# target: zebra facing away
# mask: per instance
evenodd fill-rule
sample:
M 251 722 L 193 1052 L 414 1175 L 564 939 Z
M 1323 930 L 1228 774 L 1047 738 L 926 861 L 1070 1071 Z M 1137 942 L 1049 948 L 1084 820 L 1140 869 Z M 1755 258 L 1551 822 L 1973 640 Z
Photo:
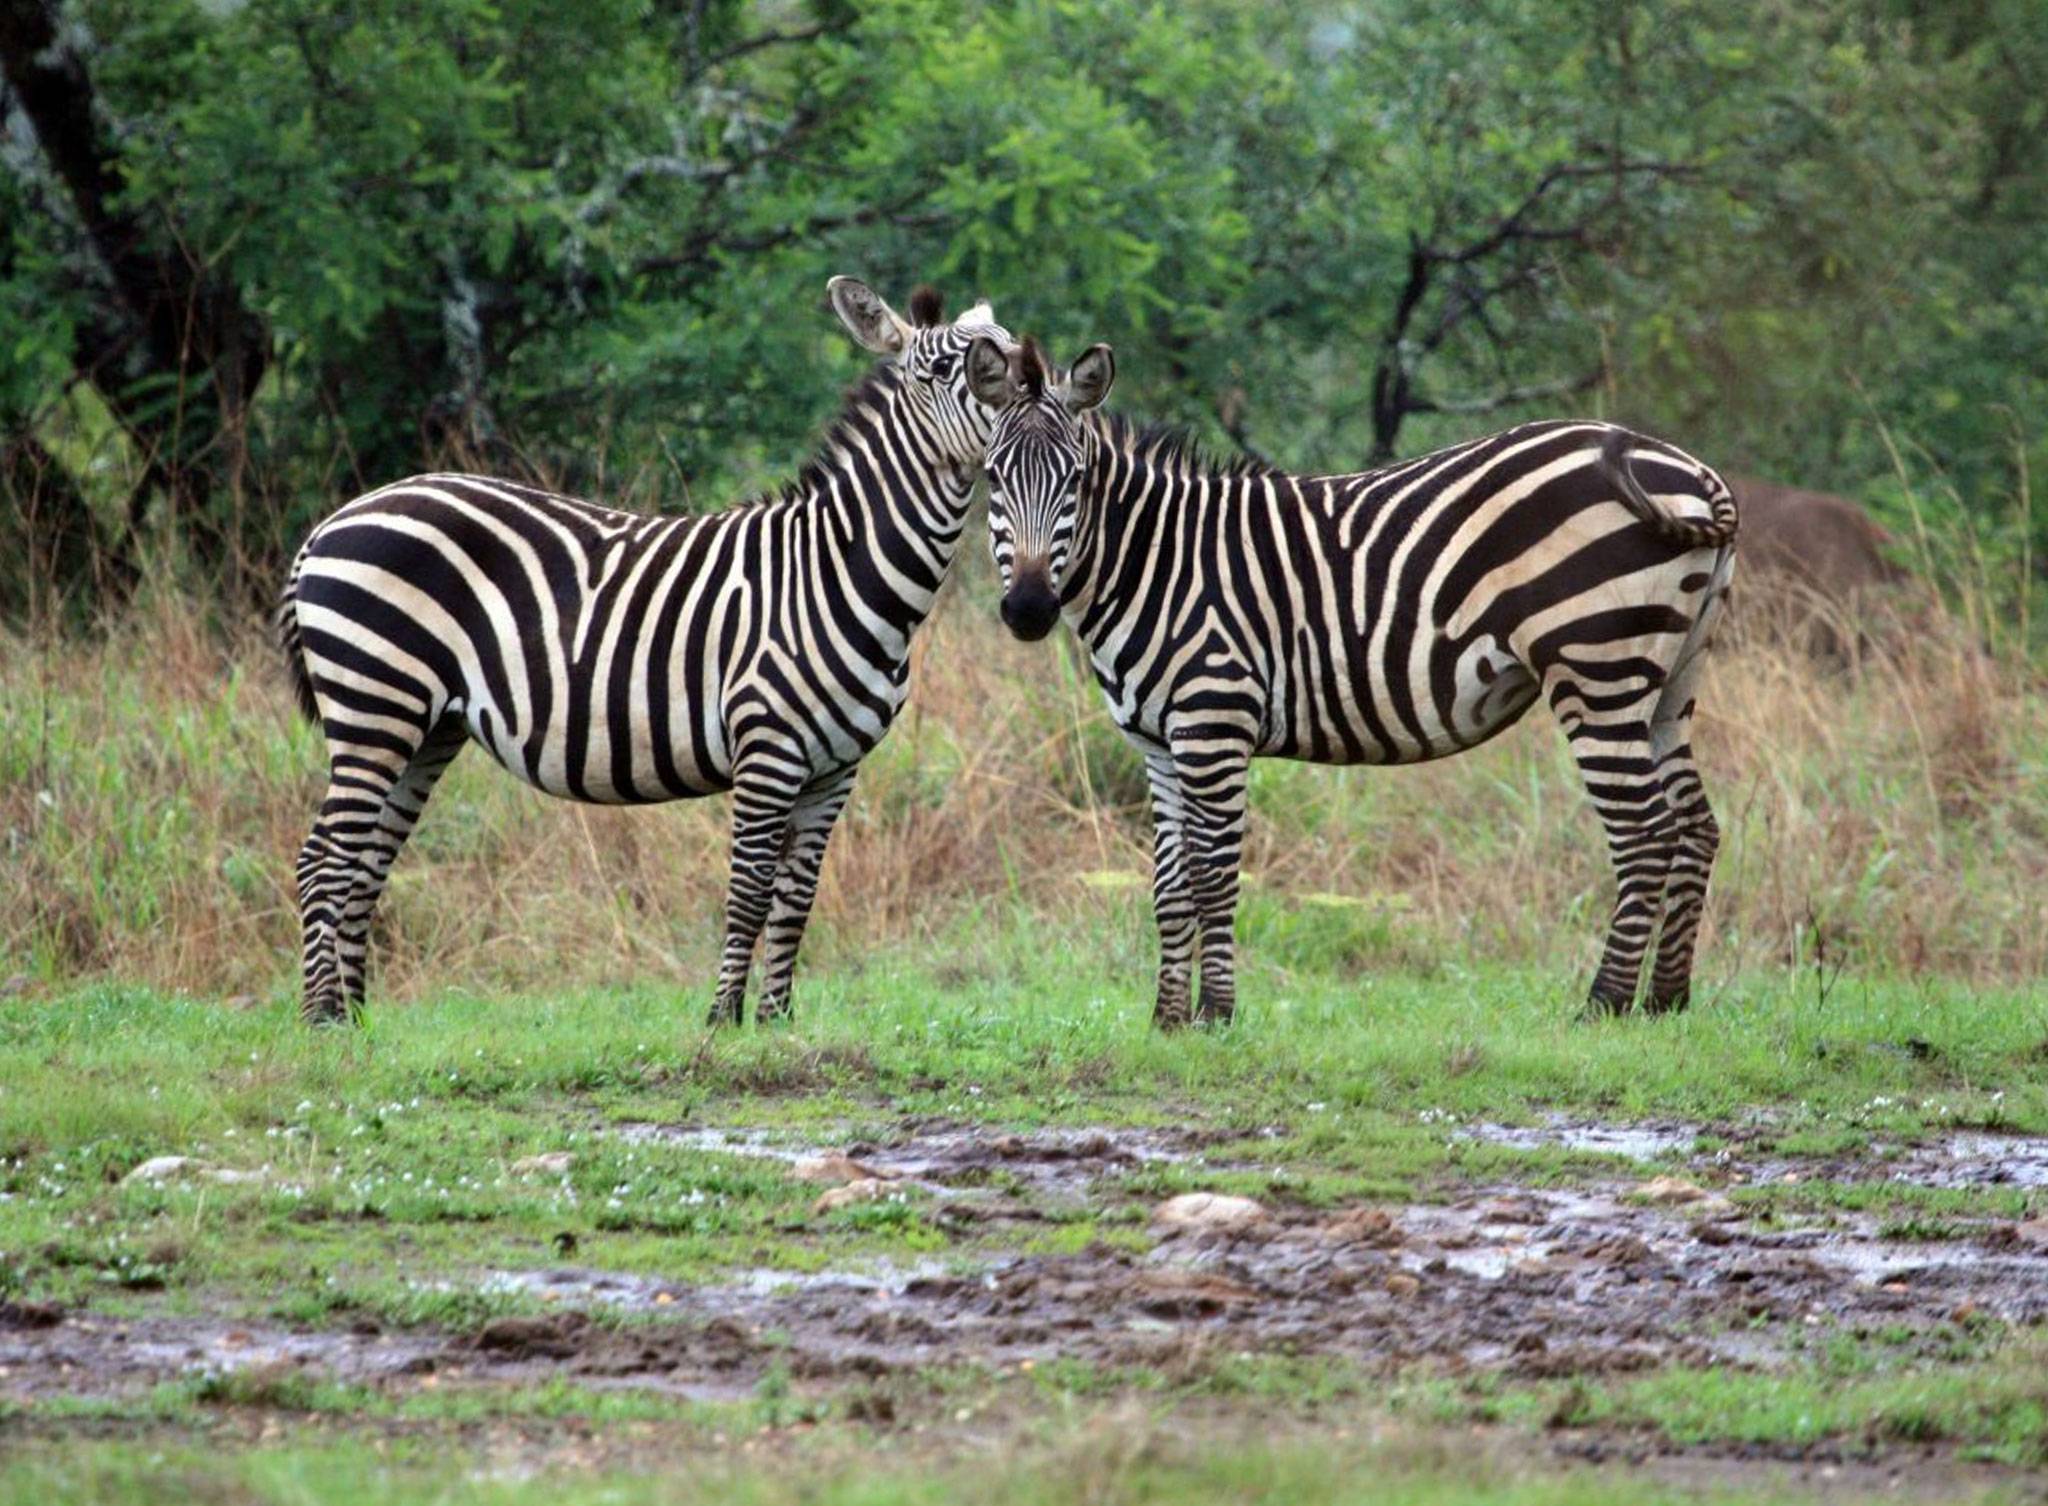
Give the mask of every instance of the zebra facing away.
M 350 501 L 315 529 L 295 559 L 278 614 L 279 635 L 304 709 L 325 729 L 330 783 L 296 867 L 303 925 L 304 1017 L 316 1022 L 351 1019 L 363 1001 L 368 928 L 390 870 L 440 776 L 470 739 L 529 784 L 566 799 L 629 805 L 733 791 L 731 871 L 712 1023 L 739 1021 L 757 939 L 767 932 L 762 1021 L 788 1013 L 793 969 L 827 843 L 862 758 L 882 737 L 905 697 L 910 637 L 927 614 L 957 551 L 993 414 L 969 393 L 963 355 L 977 338 L 999 352 L 1011 343 L 984 303 L 945 323 L 937 293 L 919 288 L 907 321 L 864 284 L 842 276 L 829 283 L 831 304 L 858 343 L 886 359 L 849 395 L 818 456 L 782 494 L 709 517 L 647 517 L 476 475 L 423 475 Z
M 1204 461 L 1182 437 L 1093 413 L 1115 379 L 1110 348 L 1095 345 L 1062 377 L 1028 340 L 1020 349 L 976 340 L 967 361 L 973 391 L 999 414 L 988 446 L 991 546 L 1003 584 L 1002 619 L 1019 638 L 1042 638 L 1062 614 L 1086 646 L 1115 720 L 1146 759 L 1155 821 L 1155 903 L 1161 950 L 1155 1023 L 1229 1020 L 1234 1006 L 1233 935 L 1250 758 L 1269 755 L 1332 763 L 1410 764 L 1464 751 L 1501 732 L 1541 697 L 1561 723 L 1608 839 L 1619 891 L 1590 1005 L 1606 1012 L 1631 1008 L 1653 933 L 1659 936 L 1646 1007 L 1666 1011 L 1687 1004 L 1695 937 L 1719 835 L 1688 746 L 1699 663 L 1732 576 L 1736 505 L 1716 472 L 1672 447 L 1599 421 L 1536 422 L 1369 473 L 1298 477 L 1246 461 Z M 1191 969 L 1200 946 L 1200 1013 L 1191 1013 Z

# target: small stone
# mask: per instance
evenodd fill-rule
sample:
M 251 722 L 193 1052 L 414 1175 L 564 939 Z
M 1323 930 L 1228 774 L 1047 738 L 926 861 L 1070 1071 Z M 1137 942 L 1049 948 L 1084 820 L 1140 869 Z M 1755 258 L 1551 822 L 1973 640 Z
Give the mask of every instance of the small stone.
M 1163 1202 L 1153 1211 L 1152 1222 L 1157 1226 L 1171 1231 L 1194 1232 L 1238 1232 L 1260 1224 L 1268 1217 L 1263 1205 L 1250 1198 L 1225 1194 L 1196 1192 L 1178 1195 Z
M 1967 1324 L 1979 1316 L 1982 1310 L 1979 1304 L 1973 1301 L 1966 1300 L 1955 1307 L 1950 1314 L 1951 1320 L 1958 1324 Z
M 863 1180 L 890 1180 L 888 1175 L 843 1154 L 833 1153 L 824 1156 L 800 1161 L 794 1166 L 792 1174 L 797 1180 L 831 1186 L 841 1186 Z
M 0 997 L 14 997 L 25 993 L 31 985 L 30 976 L 24 973 L 18 973 L 8 977 L 4 982 L 0 982 Z
M 1342 1245 L 1360 1244 L 1373 1248 L 1393 1248 L 1405 1242 L 1403 1232 L 1383 1208 L 1360 1207 L 1349 1210 L 1321 1228 L 1323 1236 L 1330 1243 Z
M 155 1182 L 179 1175 L 187 1171 L 204 1169 L 203 1164 L 191 1157 L 179 1155 L 163 1155 L 150 1158 L 133 1168 L 123 1179 L 124 1183 Z
M 863 1178 L 830 1189 L 821 1195 L 813 1205 L 812 1214 L 823 1214 L 857 1204 L 882 1200 L 894 1190 L 889 1182 L 878 1178 Z
M 225 1185 L 246 1185 L 260 1183 L 267 1179 L 262 1171 L 233 1168 L 215 1168 L 206 1170 L 204 1174 L 208 1180 Z
M 1389 1295 L 1402 1300 L 1412 1299 L 1421 1293 L 1422 1284 L 1419 1278 L 1409 1273 L 1397 1271 L 1389 1274 L 1385 1280 L 1384 1286 Z
M 574 1161 L 574 1153 L 566 1151 L 553 1151 L 524 1157 L 514 1161 L 510 1167 L 511 1174 L 519 1176 L 542 1174 L 557 1175 L 568 1172 Z
M 2039 1249 L 2048 1249 L 2048 1217 L 2037 1217 L 2012 1225 L 2012 1237 L 2018 1243 Z
M 1636 1187 L 1634 1195 L 1642 1201 L 1665 1205 L 1685 1205 L 1699 1203 L 1713 1196 L 1704 1189 L 1690 1182 L 1672 1176 L 1657 1176 Z

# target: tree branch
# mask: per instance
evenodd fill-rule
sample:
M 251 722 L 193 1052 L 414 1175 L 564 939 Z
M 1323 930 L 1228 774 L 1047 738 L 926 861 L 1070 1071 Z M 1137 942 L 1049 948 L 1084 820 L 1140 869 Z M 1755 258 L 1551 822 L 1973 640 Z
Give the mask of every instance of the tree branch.
M 1603 361 L 1579 377 L 1507 388 L 1497 393 L 1467 398 L 1430 398 L 1410 395 L 1407 413 L 1482 414 L 1526 402 L 1543 401 L 1584 392 L 1598 385 L 1608 375 Z
M 841 33 L 851 28 L 857 18 L 851 16 L 835 22 L 823 22 L 811 27 L 785 31 L 771 31 L 738 42 L 696 63 L 691 70 L 694 77 L 750 54 L 772 47 L 810 42 Z

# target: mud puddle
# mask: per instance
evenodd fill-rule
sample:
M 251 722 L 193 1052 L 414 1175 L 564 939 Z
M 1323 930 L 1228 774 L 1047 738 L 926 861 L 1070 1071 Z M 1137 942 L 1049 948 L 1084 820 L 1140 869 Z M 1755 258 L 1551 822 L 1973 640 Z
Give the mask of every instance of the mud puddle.
M 855 1268 L 800 1272 L 762 1266 L 700 1286 L 622 1272 L 572 1268 L 491 1272 L 480 1285 L 488 1293 L 525 1295 L 562 1308 L 589 1307 L 624 1313 L 653 1314 L 680 1304 L 702 1315 L 744 1314 L 753 1303 L 801 1292 L 821 1292 L 852 1296 L 899 1294 L 913 1282 L 945 1274 L 947 1263 L 930 1259 L 902 1266 L 883 1259 Z
M 681 1290 L 662 1309 L 695 1329 L 691 1344 L 714 1342 L 726 1373 L 750 1374 L 776 1362 L 804 1381 L 844 1380 L 931 1365 L 1011 1366 L 1062 1358 L 1186 1371 L 1207 1358 L 1244 1352 L 1331 1355 L 1389 1372 L 1415 1366 L 1531 1377 L 1610 1373 L 1670 1364 L 1772 1365 L 1790 1361 L 1819 1327 L 1920 1332 L 1937 1353 L 1956 1322 L 1980 1315 L 2024 1324 L 2048 1320 L 2048 1254 L 1975 1241 L 1908 1243 L 1881 1240 L 1871 1225 L 1773 1232 L 1633 1203 L 1620 1193 L 1536 1192 L 1506 1186 L 1448 1205 L 1273 1216 L 1237 1234 L 1167 1234 L 1144 1252 L 1098 1244 L 1078 1252 L 802 1277 L 773 1272 Z M 650 1323 L 607 1334 L 565 1313 L 535 1322 L 540 1341 L 603 1373 L 631 1373 L 631 1345 L 645 1345 L 650 1367 L 671 1378 L 689 1365 Z
M 426 1374 L 488 1383 L 560 1376 L 709 1397 L 738 1396 L 778 1369 L 814 1387 L 933 1365 L 1014 1366 L 1063 1358 L 1192 1374 L 1213 1357 L 1241 1353 L 1328 1355 L 1375 1369 L 1558 1377 L 1710 1362 L 1765 1367 L 1791 1362 L 1819 1329 L 1901 1331 L 1939 1357 L 1961 1321 L 2048 1322 L 2048 1249 L 2010 1224 L 1965 1225 L 1945 1241 L 1885 1239 L 1875 1218 L 1855 1216 L 1791 1227 L 1752 1225 L 1727 1203 L 1691 1188 L 1688 1206 L 1648 1205 L 1631 1193 L 1635 1178 L 1570 1190 L 1486 1186 L 1439 1205 L 1267 1210 L 1234 1232 L 1167 1232 L 1116 1180 L 1150 1163 L 1209 1168 L 1255 1148 L 1256 1136 L 1169 1130 L 1043 1130 L 1009 1136 L 935 1120 L 907 1123 L 889 1138 L 840 1145 L 829 1154 L 934 1193 L 935 1226 L 965 1239 L 946 1256 L 799 1273 L 762 1267 L 695 1284 L 580 1266 L 482 1272 L 473 1285 L 537 1299 L 539 1313 L 496 1318 L 465 1334 L 381 1333 L 367 1320 L 353 1330 L 306 1332 L 206 1318 L 115 1319 L 0 1304 L 0 1395 L 109 1394 L 183 1375 L 278 1367 L 365 1383 L 404 1385 Z M 1903 1151 L 1883 1163 L 1859 1162 L 1863 1175 L 1993 1178 L 2029 1186 L 2042 1141 L 1974 1133 Z M 1514 1134 L 1573 1135 L 1572 1145 L 1641 1159 L 1702 1163 L 1699 1125 L 1610 1126 L 1561 1120 Z M 1005 1235 L 1074 1201 L 1143 1236 L 1059 1254 L 1028 1253 Z M 626 1133 L 707 1150 L 807 1161 L 825 1148 L 691 1126 L 638 1126 Z M 1749 1177 L 1769 1162 L 1715 1150 L 1713 1182 Z
M 854 1138 L 831 1144 L 794 1142 L 753 1131 L 691 1125 L 634 1124 L 618 1127 L 613 1133 L 633 1143 L 655 1143 L 717 1153 L 771 1158 L 796 1166 L 843 1155 L 882 1177 L 957 1195 L 1006 1189 L 1044 1202 L 1080 1203 L 1098 1182 L 1150 1165 L 1185 1164 L 1203 1167 L 1240 1164 L 1210 1161 L 1206 1152 L 1211 1147 L 1248 1138 L 1240 1132 L 1150 1128 L 1048 1128 L 1009 1134 L 937 1120 L 907 1124 L 887 1139 Z
M 1715 1169 L 1727 1181 L 1753 1183 L 1786 1179 L 1895 1182 L 1932 1187 L 2048 1187 L 2048 1137 L 1981 1131 L 1956 1131 L 1915 1145 L 1878 1140 L 1857 1155 L 1798 1157 L 1775 1152 L 1767 1125 L 1717 1126 L 1689 1121 L 1607 1122 L 1557 1115 L 1533 1125 L 1506 1125 L 1484 1121 L 1451 1129 L 1450 1138 L 1525 1149 L 1557 1148 L 1653 1163 L 1680 1163 L 1695 1169 Z
M 487 1275 L 485 1287 L 540 1296 L 548 1311 L 494 1319 L 468 1334 L 305 1333 L 189 1318 L 118 1322 L 83 1313 L 0 1330 L 0 1384 L 16 1395 L 117 1393 L 181 1375 L 272 1367 L 399 1386 L 428 1373 L 454 1381 L 520 1381 L 556 1376 L 712 1397 L 741 1396 L 774 1368 L 815 1386 L 935 1365 L 1014 1366 L 1062 1358 L 1191 1374 L 1216 1357 L 1253 1352 L 1335 1356 L 1387 1374 L 1405 1369 L 1547 1378 L 1712 1363 L 1767 1367 L 1791 1361 L 1818 1329 L 1906 1331 L 1939 1355 L 1959 1322 L 1978 1317 L 2024 1324 L 2048 1321 L 2048 1250 L 1982 1236 L 1936 1243 L 1885 1241 L 1869 1223 L 1784 1230 L 1633 1202 L 1621 1191 L 1539 1191 L 1499 1186 L 1446 1205 L 1273 1213 L 1236 1233 L 1157 1234 L 1144 1250 L 1097 1244 L 1070 1254 L 1011 1254 L 799 1273 L 763 1269 L 697 1285 L 575 1267 Z
M 37 1311 L 32 1321 L 0 1322 L 0 1395 L 20 1401 L 55 1394 L 101 1395 L 141 1389 L 164 1381 L 193 1376 L 225 1376 L 247 1371 L 304 1371 L 340 1381 L 373 1382 L 430 1371 L 446 1341 L 434 1334 L 386 1333 L 373 1328 L 301 1331 L 270 1325 L 201 1317 L 120 1318 L 51 1309 Z

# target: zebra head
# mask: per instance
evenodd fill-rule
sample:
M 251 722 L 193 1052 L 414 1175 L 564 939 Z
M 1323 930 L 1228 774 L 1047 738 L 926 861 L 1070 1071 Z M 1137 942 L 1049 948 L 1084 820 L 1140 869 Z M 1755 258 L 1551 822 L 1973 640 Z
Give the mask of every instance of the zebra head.
M 902 399 L 942 460 L 956 467 L 969 467 L 982 462 L 994 415 L 971 391 L 966 375 L 966 357 L 972 344 L 985 340 L 1003 350 L 1015 345 L 1011 335 L 995 322 L 988 302 L 979 301 L 951 322 L 945 320 L 940 295 L 927 285 L 912 293 L 907 321 L 865 283 L 842 275 L 830 280 L 827 290 L 836 313 L 859 344 L 890 361 L 900 373 Z
M 1082 483 L 1091 438 L 1080 417 L 1101 403 L 1114 383 L 1115 361 L 1109 345 L 1092 345 L 1064 376 L 1050 368 L 1038 346 L 1028 338 L 1020 348 L 1005 351 L 995 340 L 976 338 L 967 356 L 968 379 L 976 399 L 998 414 L 987 447 L 991 551 L 1004 587 L 1000 617 L 1015 636 L 1031 642 L 1045 637 L 1059 617 L 1068 560 L 1077 529 Z

